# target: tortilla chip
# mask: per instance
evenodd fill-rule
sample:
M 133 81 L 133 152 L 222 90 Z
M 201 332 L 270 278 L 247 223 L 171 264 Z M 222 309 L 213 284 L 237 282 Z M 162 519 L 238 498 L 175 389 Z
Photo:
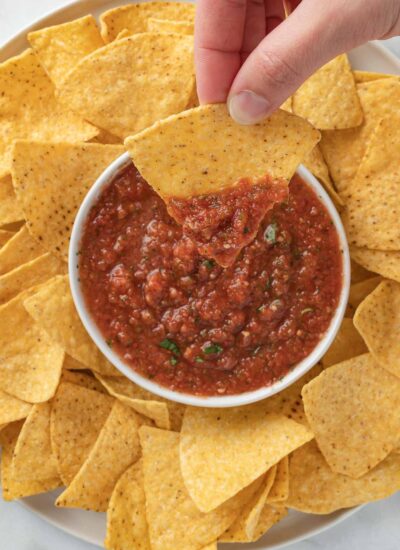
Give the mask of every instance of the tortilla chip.
M 252 498 L 247 502 L 237 518 L 229 528 L 218 540 L 222 542 L 253 542 L 255 534 L 267 497 L 275 480 L 277 466 L 273 466 L 264 476 L 261 486 Z
M 400 205 L 399 166 L 398 153 L 400 149 L 400 116 L 382 120 L 375 133 L 371 138 L 368 148 L 357 173 L 351 185 L 351 193 L 346 201 L 347 208 L 344 219 L 347 234 L 350 244 L 381 250 L 400 250 L 400 226 L 398 222 L 400 218 Z
M 284 101 L 280 107 L 280 109 L 284 110 L 290 113 L 292 113 L 292 96 L 290 96 Z
M 379 366 L 371 354 L 367 353 L 330 367 L 303 388 L 302 394 L 306 415 L 319 447 L 333 471 L 358 479 L 379 463 L 398 445 L 400 429 L 400 379 Z
M 368 350 L 364 341 L 355 327 L 352 319 L 344 318 L 335 339 L 328 350 L 322 358 L 321 362 L 324 368 L 331 366 L 356 356 L 366 353 Z
M 64 351 L 78 361 L 97 372 L 105 371 L 112 375 L 115 370 L 105 358 L 90 337 L 81 322 L 77 312 L 70 292 L 68 276 L 60 276 L 55 277 L 42 285 L 38 291 L 24 301 L 24 307 L 41 328 L 45 330 L 51 339 L 64 349 Z
M 194 23 L 187 21 L 176 21 L 151 17 L 147 20 L 147 31 L 151 32 L 164 33 L 174 33 L 193 36 L 194 32 Z
M 147 2 L 138 4 L 131 4 L 114 8 L 105 12 L 100 16 L 101 28 L 101 34 L 106 42 L 110 42 L 115 39 L 121 30 L 127 29 L 130 34 L 141 33 L 147 31 L 148 19 L 152 17 L 176 21 L 194 21 L 195 5 L 191 3 L 165 2 Z
M 360 70 L 353 70 L 353 72 L 354 78 L 356 83 L 363 83 L 372 81 L 384 78 L 400 78 L 399 76 L 390 74 L 375 72 L 366 71 Z
M 357 283 L 350 285 L 349 302 L 350 306 L 355 310 L 356 310 L 360 303 L 381 283 L 382 279 L 381 277 L 373 277 Z
M 12 173 L 14 186 L 25 215 L 30 233 L 48 252 L 52 252 L 67 261 L 70 235 L 76 214 L 87 192 L 108 165 L 123 153 L 123 148 L 115 145 L 57 143 L 20 141 L 15 144 L 13 151 Z
M 32 409 L 32 405 L 0 390 L 0 425 L 4 425 L 27 417 Z
M 268 494 L 267 499 L 267 503 L 281 503 L 287 500 L 289 492 L 289 460 L 286 455 L 277 465 L 277 469 L 275 478 L 271 489 Z
M 52 449 L 57 460 L 59 474 L 65 485 L 69 485 L 76 475 L 87 458 L 97 439 L 111 411 L 114 401 L 111 397 L 76 384 L 62 382 L 59 387 L 55 396 L 51 413 L 51 435 Z
M 115 40 L 120 40 L 129 36 L 132 34 L 128 29 L 125 28 L 121 30 L 116 37 Z
M 28 33 L 28 40 L 39 60 L 56 87 L 60 86 L 68 72 L 83 58 L 100 47 L 104 46 L 104 42 L 100 34 L 96 21 L 92 15 L 87 16 L 62 24 L 38 30 Z
M 196 82 L 193 87 L 192 92 L 185 110 L 191 109 L 199 106 L 200 104 L 199 99 L 197 93 Z
M 234 122 L 229 115 L 226 106 L 222 104 L 202 106 L 170 117 L 129 138 L 125 142 L 137 168 L 145 179 L 163 198 L 178 197 L 183 198 L 215 192 L 233 185 L 243 178 L 249 178 L 253 181 L 268 174 L 275 179 L 290 179 L 298 165 L 319 140 L 319 133 L 305 121 L 283 111 L 277 111 L 264 122 L 250 126 L 242 126 Z M 170 154 L 165 155 L 166 148 Z
M 60 481 L 58 477 L 45 480 L 35 480 L 21 481 L 12 474 L 11 467 L 14 449 L 16 445 L 18 437 L 22 427 L 23 423 L 20 421 L 8 425 L 4 429 L 0 431 L 0 443 L 2 447 L 1 468 L 1 481 L 4 500 L 9 501 L 26 497 L 33 495 L 50 491 L 60 486 Z
M 363 113 L 358 96 L 352 71 L 346 54 L 342 54 L 332 60 L 318 70 L 308 79 L 301 86 L 293 95 L 292 104 L 292 109 L 295 114 L 307 119 L 317 128 L 324 130 L 345 129 L 359 126 L 363 120 Z
M 117 483 L 111 496 L 107 513 L 107 532 L 104 544 L 106 549 L 115 550 L 126 550 L 134 548 L 138 550 L 151 550 L 149 539 L 148 528 L 145 510 L 146 503 L 144 489 L 142 460 L 141 459 L 126 470 Z
M 181 434 L 180 452 L 182 473 L 188 492 L 199 510 L 206 512 L 211 511 L 247 486 L 299 446 L 310 440 L 314 436 L 307 428 L 281 414 L 272 413 L 260 414 L 260 409 L 256 406 L 225 409 L 211 409 L 189 408 L 185 411 Z
M 151 549 L 156 550 L 164 550 L 169 547 L 178 550 L 186 550 L 190 548 L 200 548 L 217 539 L 232 523 L 245 503 L 250 499 L 260 485 L 262 478 L 243 490 L 221 506 L 209 513 L 203 513 L 195 506 L 188 493 L 182 476 L 179 460 L 179 434 L 154 428 L 144 427 L 139 430 L 143 454 L 144 487 L 146 498 L 146 513 L 149 525 Z
M 350 250 L 352 258 L 367 270 L 377 273 L 384 277 L 400 282 L 400 251 L 388 250 L 387 251 L 381 250 L 373 250 L 366 248 L 353 246 Z
M 308 170 L 320 181 L 336 205 L 343 206 L 344 202 L 338 194 L 331 179 L 327 165 L 324 159 L 319 145 L 316 145 L 306 157 L 303 161 L 303 163 Z
M 56 506 L 78 508 L 100 512 L 106 511 L 114 488 L 119 478 L 128 467 L 138 460 L 141 451 L 139 440 L 138 430 L 142 422 L 140 417 L 130 408 L 120 403 L 115 401 L 110 414 L 101 430 L 97 440 L 84 463 L 68 487 L 56 500 Z
M 295 421 L 308 427 L 308 423 L 306 418 L 302 401 L 301 393 L 303 386 L 321 373 L 323 369 L 321 365 L 317 364 L 301 378 L 282 391 L 252 406 L 259 409 L 259 414 L 272 413 L 277 413 L 282 414 Z
M 351 184 L 363 157 L 372 134 L 380 120 L 385 117 L 398 116 L 398 106 L 400 102 L 400 83 L 398 79 L 387 78 L 356 85 L 364 113 L 364 122 L 360 127 L 341 131 L 326 131 L 322 132 L 321 148 L 337 190 L 340 194 L 348 192 L 351 188 Z
M 30 235 L 25 224 L 0 250 L 0 276 L 11 271 L 25 263 L 33 260 L 44 254 L 45 252 L 44 248 Z
M 0 307 L 0 347 L 1 351 L 0 362 L 0 389 L 22 400 L 33 403 L 46 401 L 53 397 L 59 382 L 64 356 L 64 351 L 59 345 L 51 340 L 43 329 L 32 319 L 23 306 L 24 299 L 30 294 L 27 290 Z
M 183 110 L 187 106 L 194 84 L 193 37 L 174 34 L 144 33 L 113 42 L 84 58 L 68 75 L 60 89 L 59 96 L 62 101 L 91 122 L 117 136 L 124 138 L 149 126 L 156 121 Z
M 317 514 L 328 514 L 343 508 L 348 508 L 388 497 L 400 489 L 400 455 L 393 453 L 373 469 L 359 479 L 355 479 L 333 472 L 319 450 L 315 441 L 311 441 L 293 453 L 290 459 L 290 493 L 287 503 L 289 507 L 303 512 Z
M 63 370 L 61 378 L 61 382 L 67 382 L 81 386 L 85 388 L 100 392 L 105 394 L 107 393 L 105 389 L 101 383 L 95 378 L 89 374 L 74 371 L 66 370 L 66 366 L 71 358 L 66 355 L 66 360 L 64 361 Z
M 97 129 L 85 121 L 78 115 L 69 110 L 56 99 L 53 85 L 32 50 L 28 49 L 20 55 L 10 59 L 0 65 L 0 92 L 3 114 L 0 126 L 0 177 L 6 175 L 10 168 L 11 160 L 11 152 L 13 141 L 17 139 L 53 140 L 64 140 L 74 142 L 89 140 L 97 134 Z
M 385 369 L 400 378 L 400 284 L 393 281 L 383 281 L 360 305 L 357 310 L 354 319 L 354 323 L 357 329 L 361 334 L 374 358 Z
M 34 405 L 21 430 L 14 450 L 11 467 L 11 475 L 16 479 L 20 481 L 25 481 L 30 480 L 34 481 L 52 479 L 59 477 L 56 459 L 52 452 L 50 434 L 50 422 L 51 404 L 47 402 Z
M 351 283 L 354 284 L 365 280 L 373 277 L 374 273 L 371 271 L 369 271 L 362 265 L 357 261 L 356 261 L 352 250 L 350 250 L 352 256 L 351 261 Z
M 263 508 L 260 518 L 259 523 L 257 526 L 254 537 L 254 540 L 258 540 L 260 538 L 276 524 L 280 521 L 287 515 L 288 511 L 286 507 L 280 506 L 275 506 L 267 504 Z
M 58 258 L 51 254 L 47 253 L 29 262 L 24 264 L 5 274 L 0 276 L 0 305 L 5 303 L 15 297 L 22 291 L 44 282 L 58 274 L 63 274 L 67 272 L 68 268 L 67 264 Z
M 0 226 L 5 225 L 23 220 L 23 213 L 19 203 L 18 202 L 13 187 L 11 177 L 8 175 L 0 179 Z
M 15 234 L 15 232 L 7 230 L 0 229 L 0 248 L 4 248 L 3 247 Z M 1 262 L 0 264 L 0 270 L 1 268 Z M 1 250 L 0 253 L 1 255 Z
M 157 396 L 150 394 L 147 399 L 143 399 L 143 393 L 147 390 L 143 390 L 127 379 L 123 377 L 119 378 L 111 377 L 102 377 L 98 375 L 96 376 L 111 395 L 133 409 L 137 412 L 149 418 L 154 421 L 157 427 L 165 429 L 170 429 L 170 421 L 168 407 L 165 401 L 158 400 Z

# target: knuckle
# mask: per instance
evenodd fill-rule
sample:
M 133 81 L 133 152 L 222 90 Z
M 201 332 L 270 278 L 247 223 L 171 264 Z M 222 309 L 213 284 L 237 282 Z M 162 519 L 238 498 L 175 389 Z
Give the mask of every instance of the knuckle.
M 247 0 L 224 0 L 227 6 L 229 6 L 233 8 L 242 8 L 246 6 L 247 4 Z
M 260 48 L 258 58 L 257 66 L 256 68 L 269 86 L 283 86 L 291 87 L 297 84 L 300 78 L 300 73 L 293 64 L 274 52 L 265 48 Z

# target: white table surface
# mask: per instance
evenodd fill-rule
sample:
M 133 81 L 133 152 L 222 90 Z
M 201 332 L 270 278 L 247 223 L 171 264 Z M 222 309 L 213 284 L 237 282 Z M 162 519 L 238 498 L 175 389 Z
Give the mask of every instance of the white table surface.
M 318 536 L 290 547 L 297 550 L 400 550 L 400 493 L 389 499 L 365 506 L 362 510 L 334 528 Z M 94 546 L 82 542 L 56 529 L 15 502 L 9 503 L 0 500 L 0 550 L 93 550 Z M 69 3 L 65 0 L 0 0 L 0 46 L 22 28 L 49 11 Z M 395 38 L 384 43 L 400 57 L 400 38 Z

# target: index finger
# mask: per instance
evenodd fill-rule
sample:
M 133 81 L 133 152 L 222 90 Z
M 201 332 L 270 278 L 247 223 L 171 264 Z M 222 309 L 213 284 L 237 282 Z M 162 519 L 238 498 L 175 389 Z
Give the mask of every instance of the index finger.
M 242 45 L 246 14 L 247 0 L 199 0 L 197 4 L 195 27 L 195 58 L 198 96 L 201 103 L 216 103 L 225 101 L 232 83 L 241 65 L 240 53 Z

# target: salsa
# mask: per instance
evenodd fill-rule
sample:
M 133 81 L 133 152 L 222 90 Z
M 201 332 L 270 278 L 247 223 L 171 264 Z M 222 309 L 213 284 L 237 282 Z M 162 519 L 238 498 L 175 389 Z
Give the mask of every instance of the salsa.
M 168 203 L 168 211 L 172 216 L 183 228 L 183 234 L 189 237 L 196 245 L 201 255 L 215 259 L 218 264 L 224 267 L 229 267 L 235 260 L 244 246 L 250 243 L 254 238 L 261 222 L 265 215 L 275 204 L 284 201 L 288 196 L 288 181 L 275 179 L 266 176 L 254 183 L 247 179 L 240 180 L 235 186 L 218 192 L 189 198 L 171 198 Z
M 220 395 L 237 394 L 269 385 L 282 377 L 313 350 L 329 326 L 341 292 L 342 260 L 337 232 L 327 211 L 314 192 L 296 175 L 290 181 L 288 199 L 267 212 L 252 242 L 246 245 L 232 265 L 224 269 L 211 258 L 200 254 L 195 244 L 169 214 L 163 201 L 144 180 L 134 166 L 130 165 L 110 183 L 91 210 L 83 234 L 80 255 L 80 278 L 87 306 L 107 342 L 133 370 L 169 389 L 199 395 Z

